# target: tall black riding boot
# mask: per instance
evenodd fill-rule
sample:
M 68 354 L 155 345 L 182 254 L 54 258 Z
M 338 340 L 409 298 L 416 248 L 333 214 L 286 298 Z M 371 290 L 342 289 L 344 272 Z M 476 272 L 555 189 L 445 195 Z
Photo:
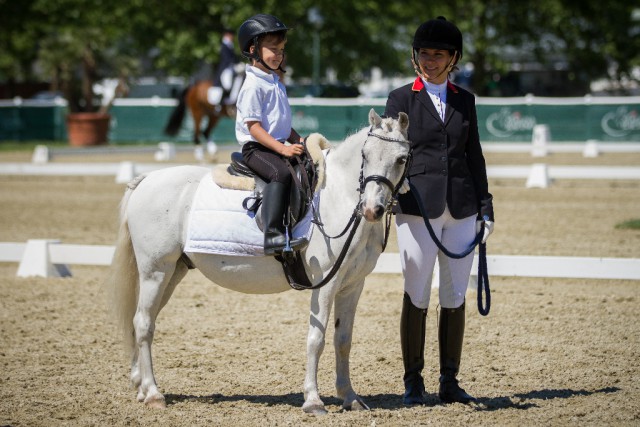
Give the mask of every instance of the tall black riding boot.
M 263 191 L 262 216 L 264 231 L 264 255 L 274 255 L 284 249 L 286 241 L 285 240 L 283 220 L 286 205 L 287 187 L 285 184 L 278 182 L 271 182 L 266 185 Z
M 263 191 L 263 197 L 262 218 L 264 226 L 264 255 L 275 255 L 284 251 L 286 244 L 286 240 L 284 222 L 284 214 L 288 207 L 289 187 L 281 182 L 271 182 L 266 185 Z M 308 244 L 308 239 L 301 237 L 294 239 L 292 237 L 289 243 L 292 251 L 304 249 Z
M 439 397 L 443 403 L 450 403 L 457 402 L 466 404 L 477 400 L 468 394 L 459 386 L 456 377 L 458 373 L 460 364 L 465 326 L 465 302 L 460 307 L 455 309 L 441 308 L 439 322 L 440 377 Z
M 421 309 L 413 305 L 408 294 L 404 293 L 400 327 L 400 333 L 402 353 L 404 368 L 404 379 L 405 391 L 403 397 L 403 404 L 408 405 L 421 405 L 425 403 L 424 398 L 425 391 L 423 378 L 421 374 L 424 367 L 424 356 L 425 336 L 427 309 Z

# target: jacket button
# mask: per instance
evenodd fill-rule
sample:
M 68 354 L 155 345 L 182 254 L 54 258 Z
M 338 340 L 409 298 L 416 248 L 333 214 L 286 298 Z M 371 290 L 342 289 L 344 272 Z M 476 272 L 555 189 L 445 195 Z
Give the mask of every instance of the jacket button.
M 442 175 L 447 175 L 447 170 L 444 169 L 441 171 Z
M 441 129 L 441 134 L 446 135 L 446 133 L 447 133 L 445 129 Z
M 447 160 L 446 156 L 441 156 L 440 159 L 441 162 L 446 162 Z
M 444 144 L 440 144 L 440 148 L 442 149 L 446 148 L 446 145 Z

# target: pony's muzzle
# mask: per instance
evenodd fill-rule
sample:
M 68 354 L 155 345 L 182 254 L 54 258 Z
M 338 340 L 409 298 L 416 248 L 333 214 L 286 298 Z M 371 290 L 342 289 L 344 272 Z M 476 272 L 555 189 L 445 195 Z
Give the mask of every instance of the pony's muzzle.
M 364 200 L 360 205 L 360 210 L 362 214 L 366 221 L 371 222 L 376 222 L 380 220 L 383 216 L 385 212 L 385 206 L 382 204 L 376 203 L 369 205 Z

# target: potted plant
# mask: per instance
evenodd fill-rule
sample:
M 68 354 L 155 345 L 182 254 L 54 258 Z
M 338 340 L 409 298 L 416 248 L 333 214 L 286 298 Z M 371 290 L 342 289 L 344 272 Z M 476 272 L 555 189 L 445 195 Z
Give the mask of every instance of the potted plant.
M 108 33 L 96 27 L 68 27 L 44 36 L 39 47 L 39 62 L 44 72 L 51 76 L 51 89 L 61 91 L 68 102 L 68 113 L 66 117 L 67 131 L 70 144 L 76 146 L 107 144 L 110 118 L 108 111 L 116 97 L 126 95 L 127 89 L 126 80 L 136 62 L 131 57 L 122 54 L 123 50 L 116 46 L 116 42 L 108 37 Z M 117 76 L 110 88 L 106 89 L 97 84 L 106 75 Z

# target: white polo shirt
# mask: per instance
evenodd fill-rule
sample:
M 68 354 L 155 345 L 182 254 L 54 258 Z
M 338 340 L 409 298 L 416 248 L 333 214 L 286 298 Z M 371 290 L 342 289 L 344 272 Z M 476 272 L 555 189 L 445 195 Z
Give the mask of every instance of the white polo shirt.
M 245 65 L 246 77 L 238 95 L 236 106 L 237 110 L 235 128 L 236 137 L 239 144 L 243 144 L 254 139 L 251 135 L 247 126 L 247 122 L 258 121 L 267 132 L 274 138 L 282 142 L 286 141 L 291 133 L 291 111 L 285 87 L 274 72 L 266 73 L 256 67 Z

